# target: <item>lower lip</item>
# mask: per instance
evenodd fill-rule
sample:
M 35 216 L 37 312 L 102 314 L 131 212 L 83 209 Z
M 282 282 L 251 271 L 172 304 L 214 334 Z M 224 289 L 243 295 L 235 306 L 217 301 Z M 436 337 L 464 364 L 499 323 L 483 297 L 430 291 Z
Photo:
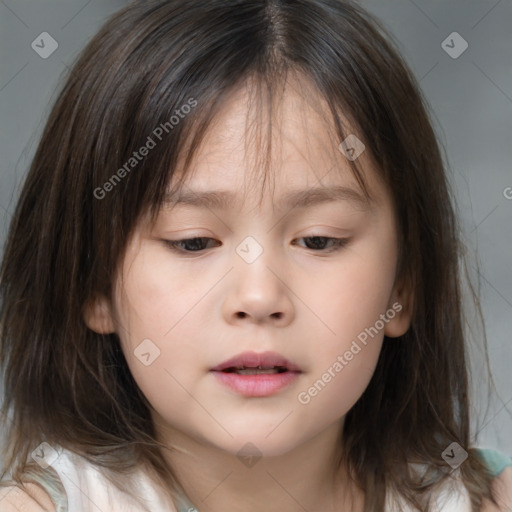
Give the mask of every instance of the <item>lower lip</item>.
M 274 374 L 244 375 L 233 373 L 228 373 L 220 371 L 214 371 L 213 373 L 220 382 L 234 391 L 246 397 L 262 397 L 269 396 L 278 392 L 296 380 L 299 376 L 301 372 L 290 371 Z

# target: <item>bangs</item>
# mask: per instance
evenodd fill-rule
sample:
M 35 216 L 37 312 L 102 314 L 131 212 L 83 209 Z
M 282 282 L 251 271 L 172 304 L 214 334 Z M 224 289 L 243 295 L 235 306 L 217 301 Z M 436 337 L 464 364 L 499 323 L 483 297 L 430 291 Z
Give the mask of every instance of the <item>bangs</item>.
M 255 113 L 253 121 L 248 123 L 245 144 L 256 148 L 257 161 L 252 163 L 255 181 L 262 184 L 260 202 L 271 170 L 273 120 L 289 76 L 293 75 L 301 85 L 302 96 L 313 105 L 320 98 L 327 106 L 327 125 L 332 134 L 332 150 L 339 153 L 338 145 L 355 131 L 380 173 L 384 160 L 378 161 L 371 149 L 382 147 L 378 140 L 380 119 L 375 119 L 375 95 L 371 98 L 356 66 L 358 57 L 345 48 L 342 40 L 315 5 L 305 3 L 304 8 L 311 16 L 308 23 L 297 17 L 297 10 L 286 10 L 261 3 L 245 2 L 236 10 L 219 2 L 198 6 L 169 1 L 151 8 L 133 6 L 115 19 L 118 38 L 108 38 L 105 29 L 96 36 L 101 43 L 100 55 L 89 55 L 89 59 L 105 58 L 107 62 L 101 72 L 90 62 L 78 63 L 83 67 L 94 69 L 97 76 L 90 74 L 84 88 L 89 86 L 91 103 L 81 102 L 96 108 L 96 115 L 87 115 L 85 128 L 94 141 L 91 190 L 96 190 L 91 208 L 95 219 L 113 219 L 107 225 L 123 233 L 126 240 L 139 218 L 149 212 L 153 221 L 172 185 L 172 192 L 180 192 L 190 174 L 192 162 L 220 110 L 235 91 L 244 85 L 250 88 L 248 110 Z M 363 172 L 357 161 L 348 158 L 347 162 L 366 197 L 370 199 Z M 309 38 L 291 40 L 288 27 L 300 24 L 311 34 Z M 323 32 L 335 37 L 328 46 L 319 40 Z M 346 59 L 346 64 L 332 67 L 334 59 Z M 133 156 L 140 151 L 146 153 L 143 159 Z M 375 73 L 376 69 L 366 69 L 365 74 Z
M 366 186 L 365 175 L 359 162 L 341 156 L 340 142 L 350 134 L 357 133 L 359 139 L 363 139 L 362 135 L 353 128 L 354 123 L 348 124 L 345 117 L 340 114 L 338 105 L 330 105 L 308 78 L 293 69 L 282 71 L 277 75 L 265 75 L 253 73 L 250 77 L 246 77 L 238 84 L 231 85 L 229 89 L 222 88 L 217 91 L 209 91 L 214 109 L 202 110 L 199 103 L 197 109 L 183 120 L 180 132 L 176 134 L 175 165 L 170 167 L 169 160 L 173 156 L 167 152 L 164 143 L 162 153 L 155 152 L 155 163 L 152 169 L 155 178 L 161 176 L 161 180 L 166 179 L 164 186 L 160 186 L 149 195 L 144 203 L 144 208 L 150 215 L 150 221 L 154 222 L 158 213 L 164 202 L 166 207 L 174 207 L 173 198 L 178 198 L 192 176 L 198 163 L 202 145 L 207 137 L 218 129 L 217 118 L 230 99 L 239 92 L 244 92 L 246 112 L 245 129 L 243 135 L 244 153 L 244 165 L 240 172 L 250 174 L 251 189 L 256 195 L 259 184 L 259 207 L 264 199 L 267 181 L 274 190 L 276 173 L 280 171 L 276 164 L 276 154 L 280 149 L 281 139 L 276 137 L 281 107 L 281 101 L 290 83 L 289 79 L 293 77 L 295 91 L 307 102 L 309 107 L 317 111 L 321 108 L 324 115 L 323 120 L 329 139 L 323 142 L 328 144 L 327 149 L 335 161 L 348 165 L 368 201 L 371 197 Z M 324 176 L 318 175 L 315 167 L 311 168 L 319 184 L 329 173 L 338 172 L 341 166 L 335 163 Z M 307 129 L 307 119 L 303 118 L 304 125 Z M 312 138 L 319 134 L 310 133 Z

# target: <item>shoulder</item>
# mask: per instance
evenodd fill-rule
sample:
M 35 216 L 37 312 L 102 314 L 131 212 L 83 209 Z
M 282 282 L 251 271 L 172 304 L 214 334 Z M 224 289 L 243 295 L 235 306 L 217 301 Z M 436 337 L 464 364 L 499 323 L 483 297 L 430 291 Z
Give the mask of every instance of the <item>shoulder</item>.
M 476 453 L 483 461 L 494 478 L 491 485 L 491 492 L 499 505 L 497 506 L 489 501 L 485 500 L 480 512 L 512 512 L 512 457 L 497 450 L 485 448 L 477 448 Z
M 56 508 L 49 496 L 40 486 L 34 483 L 26 483 L 24 488 L 14 485 L 0 487 L 0 512 L 57 512 Z
M 492 489 L 493 494 L 499 506 L 498 507 L 489 501 L 485 501 L 481 510 L 481 512 L 508 512 L 512 511 L 512 466 L 508 466 L 493 480 Z

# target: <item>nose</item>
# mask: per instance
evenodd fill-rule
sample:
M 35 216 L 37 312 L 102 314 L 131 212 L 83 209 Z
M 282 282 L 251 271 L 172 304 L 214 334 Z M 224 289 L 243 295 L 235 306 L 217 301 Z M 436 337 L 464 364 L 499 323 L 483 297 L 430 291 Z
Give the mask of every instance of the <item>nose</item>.
M 276 326 L 283 327 L 291 323 L 295 314 L 292 298 L 293 296 L 290 272 L 284 271 L 270 251 L 265 251 L 254 261 L 249 263 L 235 254 L 234 268 L 230 275 L 226 297 L 223 306 L 223 316 L 228 323 L 235 324 L 242 322 L 249 322 L 257 324 L 269 323 Z

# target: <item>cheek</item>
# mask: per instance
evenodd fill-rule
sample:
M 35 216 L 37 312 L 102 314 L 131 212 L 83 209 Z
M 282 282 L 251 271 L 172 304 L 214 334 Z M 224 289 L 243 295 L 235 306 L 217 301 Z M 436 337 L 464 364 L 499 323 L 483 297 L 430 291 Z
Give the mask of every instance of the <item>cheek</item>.
M 328 367 L 323 368 L 323 372 L 311 382 L 309 387 L 301 389 L 297 399 L 299 403 L 298 407 L 302 409 L 303 417 L 311 420 L 310 428 L 319 428 L 315 423 L 320 422 L 325 426 L 329 425 L 345 416 L 356 403 L 367 388 L 375 369 L 382 342 L 376 339 L 371 346 L 364 348 L 350 361 L 340 362 L 334 359 Z
M 134 256 L 129 253 L 125 261 L 123 285 L 118 287 L 116 294 L 116 314 L 120 327 L 118 331 L 129 368 L 140 389 L 157 410 L 183 410 L 190 402 L 190 395 L 187 391 L 192 391 L 196 381 L 202 372 L 200 365 L 204 360 L 201 343 L 193 343 L 193 335 L 204 320 L 199 300 L 218 278 L 217 274 L 206 279 L 205 272 L 191 272 L 175 262 L 171 265 L 171 260 L 165 253 L 152 247 L 146 250 L 142 247 Z
M 346 343 L 334 354 L 330 364 L 321 376 L 322 381 L 332 384 L 332 392 L 329 399 L 340 400 L 344 402 L 348 401 L 351 407 L 367 386 L 374 372 L 383 342 L 383 337 L 381 333 L 371 335 L 363 342 L 356 338 L 352 339 L 350 342 Z
M 331 269 L 324 274 L 320 272 L 315 274 L 315 288 L 309 293 L 310 301 L 315 300 L 314 305 L 322 322 L 318 324 L 315 336 L 321 349 L 316 351 L 315 363 L 305 388 L 300 389 L 304 392 L 303 399 L 298 397 L 300 403 L 320 411 L 329 411 L 328 415 L 331 419 L 346 413 L 355 403 L 366 388 L 374 372 L 382 346 L 385 323 L 381 315 L 388 320 L 394 316 L 386 316 L 393 285 L 395 265 L 395 255 L 393 246 L 375 238 L 344 253 L 338 272 L 333 274 Z
M 336 326 L 338 330 L 338 336 L 323 337 L 323 349 L 317 351 L 314 365 L 296 395 L 297 407 L 300 413 L 301 423 L 300 428 L 306 430 L 317 430 L 325 427 L 345 416 L 360 398 L 366 389 L 374 373 L 381 349 L 383 337 L 382 333 L 368 335 L 366 340 L 362 341 L 352 334 L 362 332 L 366 334 L 365 330 L 360 331 L 358 323 L 362 326 L 360 318 L 356 320 L 347 316 L 339 316 L 340 320 Z
M 198 289 L 191 280 L 190 273 L 185 271 L 177 265 L 170 265 L 170 258 L 161 250 L 141 250 L 129 265 L 125 265 L 124 270 L 125 277 L 122 289 L 117 290 L 117 309 L 118 317 L 130 334 L 151 338 L 162 339 L 168 336 L 193 307 L 197 300 Z
M 331 266 L 326 266 L 325 274 L 320 270 L 315 273 L 315 287 L 310 287 L 308 295 L 311 299 L 315 298 L 315 308 L 324 324 L 321 328 L 328 347 L 338 351 L 365 330 L 375 325 L 381 314 L 385 313 L 389 306 L 389 302 L 393 287 L 395 268 L 395 253 L 392 245 L 369 240 L 349 250 L 340 259 L 340 264 L 334 273 Z

